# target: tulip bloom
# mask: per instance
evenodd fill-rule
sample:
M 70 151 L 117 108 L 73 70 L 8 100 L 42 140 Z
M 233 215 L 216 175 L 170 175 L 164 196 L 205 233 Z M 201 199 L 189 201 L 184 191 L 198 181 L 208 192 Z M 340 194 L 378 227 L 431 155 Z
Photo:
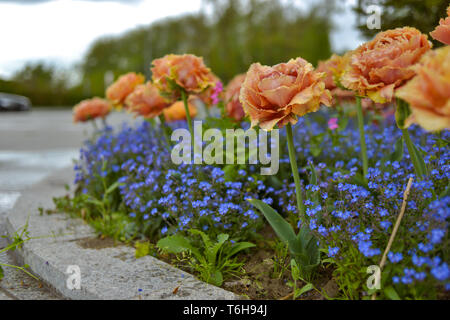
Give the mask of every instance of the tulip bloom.
M 225 90 L 225 104 L 226 102 L 225 108 L 226 112 L 229 116 L 237 121 L 241 121 L 245 117 L 245 113 L 242 106 L 241 102 L 239 101 L 239 97 L 241 88 L 246 76 L 245 74 L 241 74 L 236 76 L 230 81 Z
M 106 91 L 106 98 L 110 101 L 115 105 L 120 106 L 124 103 L 127 96 L 133 92 L 136 86 L 144 83 L 145 79 L 143 75 L 137 74 L 132 72 L 126 74 L 119 77 L 118 80 L 108 87 Z
M 153 74 L 152 78 L 155 85 L 163 92 L 169 94 L 173 94 L 179 98 L 179 93 L 174 84 L 188 93 L 199 94 L 209 87 L 215 85 L 215 79 L 210 70 L 204 65 L 203 58 L 189 54 L 179 55 L 169 54 L 160 59 L 156 59 L 152 62 L 153 66 L 151 70 Z
M 430 33 L 430 34 L 432 38 L 441 42 L 447 45 L 450 45 L 450 5 L 447 9 L 447 18 L 444 19 L 440 19 L 439 26 L 436 27 L 434 31 Z
M 262 129 L 270 130 L 276 125 L 281 127 L 289 123 L 294 124 L 297 122 L 297 116 L 302 116 L 308 113 L 317 111 L 322 103 L 328 106 L 331 106 L 331 95 L 329 91 L 325 89 L 325 83 L 321 80 L 325 77 L 324 73 L 315 72 L 313 66 L 302 58 L 298 58 L 270 67 L 255 63 L 250 66 L 240 92 L 240 102 L 242 103 L 244 111 L 248 114 L 251 120 L 252 127 L 259 124 Z
M 168 96 L 175 100 L 182 99 L 185 107 L 185 115 L 191 135 L 192 145 L 194 145 L 194 134 L 188 101 L 188 94 L 200 94 L 209 87 L 215 85 L 214 77 L 209 68 L 206 67 L 201 57 L 189 54 L 179 55 L 169 54 L 160 59 L 156 59 L 152 62 L 153 66 L 152 71 L 152 78 L 154 83 L 164 96 Z
M 167 108 L 164 109 L 163 113 L 165 118 L 167 122 L 171 122 L 180 120 L 184 120 L 187 118 L 186 113 L 186 111 L 184 105 L 182 101 L 178 101 L 173 104 Z M 188 104 L 189 112 L 192 117 L 195 117 L 197 113 L 197 109 L 196 108 L 193 104 L 189 103 Z
M 375 102 L 380 103 L 390 102 L 394 96 L 394 90 L 402 85 L 414 76 L 414 72 L 410 67 L 419 61 L 423 54 L 430 50 L 431 45 L 426 36 L 416 29 L 409 27 L 405 27 L 378 33 L 373 40 L 362 45 L 354 51 L 340 81 L 345 88 L 355 91 L 359 96 L 367 96 Z
M 427 53 L 418 64 L 412 67 L 417 75 L 404 86 L 396 91 L 396 96 L 409 103 L 412 114 L 406 121 L 406 126 L 414 122 L 418 124 L 428 131 L 439 131 L 445 129 L 450 129 L 450 47 L 446 46 Z
M 323 72 L 327 75 L 324 79 L 326 89 L 330 90 L 333 97 L 333 106 L 337 103 L 342 103 L 348 101 L 350 102 L 355 100 L 354 92 L 347 90 L 341 89 L 340 79 L 350 58 L 352 52 L 350 51 L 343 56 L 341 56 L 334 54 L 326 61 L 320 61 L 316 69 L 317 72 Z
M 210 75 L 214 84 L 210 86 L 204 91 L 201 93 L 196 95 L 195 97 L 202 101 L 207 107 L 210 107 L 218 104 L 222 95 L 223 90 L 223 86 L 221 80 L 217 76 L 212 73 Z
M 126 98 L 125 103 L 129 111 L 146 118 L 153 118 L 160 115 L 164 109 L 170 106 L 170 102 L 166 100 L 159 94 L 159 90 L 150 82 L 145 83 L 147 84 L 138 85 L 132 93 Z
M 73 118 L 74 122 L 83 122 L 95 119 L 96 118 L 104 118 L 110 113 L 111 109 L 111 105 L 106 100 L 99 98 L 95 97 L 95 98 L 84 100 L 82 101 L 73 108 Z

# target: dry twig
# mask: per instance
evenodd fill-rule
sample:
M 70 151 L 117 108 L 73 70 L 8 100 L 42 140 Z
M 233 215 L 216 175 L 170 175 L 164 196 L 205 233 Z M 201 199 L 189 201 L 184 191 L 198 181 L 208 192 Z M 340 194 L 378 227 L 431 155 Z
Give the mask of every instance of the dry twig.
M 405 211 L 407 202 L 407 200 L 413 180 L 412 176 L 408 182 L 405 191 L 404 191 L 402 207 L 395 224 L 387 245 L 382 257 L 381 261 L 379 265 L 380 269 L 380 274 L 386 262 L 388 252 L 390 251 L 392 244 L 394 240 Z M 376 291 L 372 296 L 372 300 L 376 300 Z

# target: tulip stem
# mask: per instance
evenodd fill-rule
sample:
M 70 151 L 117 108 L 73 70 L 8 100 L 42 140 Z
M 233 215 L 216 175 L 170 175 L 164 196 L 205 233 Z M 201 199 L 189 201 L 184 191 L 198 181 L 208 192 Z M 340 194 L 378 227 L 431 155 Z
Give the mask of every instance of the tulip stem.
M 164 114 L 160 114 L 159 116 L 159 120 L 160 120 L 163 133 L 165 137 L 167 143 L 170 148 L 171 145 L 170 134 L 168 133 L 168 129 L 169 129 L 166 123 L 165 117 Z
M 97 133 L 98 129 L 98 127 L 95 119 L 92 119 L 93 129 L 94 127 L 94 133 Z
M 181 91 L 182 98 L 184 105 L 186 114 L 186 118 L 188 125 L 191 137 L 191 148 L 194 148 L 194 133 L 193 129 L 192 122 L 189 110 L 187 94 L 185 90 L 183 88 Z
M 206 102 L 204 105 L 206 117 L 208 118 L 212 117 L 211 116 L 210 109 L 209 111 L 210 106 L 206 105 Z
M 361 155 L 363 166 L 363 175 L 364 181 L 367 181 L 368 167 L 368 163 L 367 150 L 365 137 L 364 124 L 364 120 L 361 103 L 361 99 L 360 97 L 356 97 L 357 114 L 359 131 L 360 135 L 360 141 Z
M 293 176 L 296 188 L 296 193 L 297 205 L 300 216 L 304 223 L 306 216 L 305 211 L 305 207 L 303 202 L 302 191 L 299 175 L 296 158 L 293 140 L 292 126 L 289 122 L 286 127 L 288 147 L 290 162 Z
M 402 128 L 402 132 L 403 138 L 407 147 L 408 151 L 409 154 L 415 170 L 416 175 L 418 179 L 418 180 L 422 180 L 425 174 L 424 173 L 419 164 L 419 160 L 415 151 L 413 143 L 409 134 L 409 132 L 407 128 L 403 129 Z
M 105 130 L 108 126 L 108 125 L 107 121 L 105 117 L 100 118 L 102 119 L 102 123 Z

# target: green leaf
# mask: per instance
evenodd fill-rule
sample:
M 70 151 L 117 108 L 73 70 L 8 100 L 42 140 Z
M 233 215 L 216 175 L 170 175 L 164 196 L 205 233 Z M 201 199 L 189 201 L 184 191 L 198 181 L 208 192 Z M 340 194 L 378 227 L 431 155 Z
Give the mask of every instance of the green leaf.
M 296 298 L 307 292 L 312 290 L 315 287 L 310 283 L 307 284 L 301 288 L 297 290 L 296 290 L 295 294 L 295 298 Z
M 209 264 L 210 263 L 213 265 L 217 264 L 216 263 L 217 254 L 222 247 L 224 243 L 228 240 L 229 236 L 228 234 L 221 234 L 217 237 L 217 241 L 212 247 L 206 248 L 206 253 Z
M 365 181 L 362 174 L 358 172 L 359 173 L 355 173 L 353 177 L 351 179 L 353 183 L 363 187 L 367 188 L 368 186 L 367 182 Z
M 311 232 L 307 227 L 302 227 L 297 237 L 297 244 L 295 247 L 295 251 L 292 251 L 296 260 L 299 265 L 300 269 L 303 273 L 309 274 L 312 270 L 320 264 L 320 250 L 317 244 L 317 240 Z
M 321 145 L 324 139 L 324 133 L 323 133 L 312 137 L 310 143 L 310 150 L 311 154 L 315 157 L 318 157 L 322 151 Z
M 149 242 L 136 242 L 135 246 L 136 252 L 135 250 L 135 255 L 136 259 L 138 259 L 140 258 L 148 255 L 150 251 L 150 246 Z
M 227 234 L 219 234 L 217 238 L 218 243 L 221 244 L 225 243 L 225 240 L 226 242 L 229 238 L 229 235 Z
M 2 267 L 0 265 L 0 280 L 2 280 L 4 276 L 4 272 Z
M 85 200 L 89 203 L 94 205 L 98 207 L 103 207 L 104 203 L 103 202 L 96 199 L 90 198 L 89 199 Z
M 449 183 L 446 189 L 439 195 L 439 199 L 441 199 L 447 196 L 450 196 L 450 183 Z
M 389 157 L 391 162 L 398 161 L 396 162 L 400 162 L 402 160 L 404 152 L 404 142 L 402 137 L 401 137 L 396 141 L 394 151 Z
M 387 297 L 392 300 L 401 300 L 401 299 L 394 288 L 391 286 L 384 288 L 384 292 Z
M 107 195 L 111 193 L 117 189 L 120 185 L 119 181 L 118 181 L 114 183 L 110 186 L 108 188 L 105 192 L 106 195 L 107 193 Z
M 252 243 L 248 242 L 240 242 L 233 245 L 230 251 L 227 255 L 227 259 L 244 250 L 250 248 L 255 247 L 256 245 Z
M 347 126 L 349 121 L 349 117 L 345 115 L 339 117 L 338 124 L 338 130 L 339 132 L 344 131 Z
M 401 129 L 405 129 L 406 128 L 405 123 L 406 119 L 410 116 L 411 112 L 408 103 L 400 99 L 397 99 L 397 105 L 395 115 L 396 122 L 398 127 Z
M 189 232 L 193 235 L 199 235 L 204 243 L 205 248 L 213 247 L 211 246 L 213 245 L 208 235 L 203 232 L 203 231 L 196 229 L 190 229 Z
M 283 242 L 287 242 L 289 243 L 296 240 L 296 236 L 294 231 L 292 227 L 280 214 L 267 204 L 260 200 L 254 199 L 248 199 L 247 201 L 258 209 L 265 217 L 277 235 Z
M 315 168 L 312 162 L 310 160 L 309 165 L 310 165 L 311 173 L 310 184 L 315 185 L 317 185 L 318 182 L 317 175 Z
M 173 235 L 160 239 L 157 244 L 157 247 L 164 251 L 171 253 L 176 254 L 189 251 L 197 258 L 201 257 L 201 255 L 197 248 L 193 247 L 190 241 L 184 237 L 180 235 Z
M 400 137 L 396 142 L 394 146 L 394 150 L 391 154 L 386 155 L 380 160 L 382 168 L 386 168 L 386 162 L 388 161 L 392 162 L 397 161 L 401 161 L 403 157 L 404 153 L 404 142 L 403 137 Z
M 221 272 L 217 270 L 212 272 L 211 273 L 209 279 L 207 279 L 207 282 L 214 285 L 219 286 L 221 286 L 223 283 L 223 276 Z
M 414 152 L 418 161 L 419 169 L 420 170 L 422 175 L 425 176 L 429 175 L 428 174 L 428 171 L 425 163 L 423 157 L 422 152 L 419 151 L 417 147 L 413 144 L 412 145 Z
M 299 268 L 295 259 L 291 259 L 291 272 L 293 280 L 295 281 L 299 280 L 300 274 Z
M 296 235 L 291 225 L 271 207 L 262 201 L 254 199 L 250 199 L 249 202 L 261 211 L 272 227 L 277 235 L 283 242 L 287 242 L 291 253 L 294 258 L 299 265 L 299 267 L 302 273 L 309 274 L 313 269 L 319 265 L 320 261 L 320 252 L 317 244 L 317 240 L 306 227 L 300 229 L 299 235 Z
M 238 171 L 239 165 L 225 165 L 224 170 L 223 168 L 224 173 L 224 177 L 225 181 L 235 181 L 238 175 Z
M 317 173 L 314 166 L 312 162 L 310 160 L 309 164 L 311 171 L 310 184 L 313 185 L 317 185 L 318 183 Z M 313 202 L 317 204 L 319 203 L 319 196 L 318 192 L 313 192 L 310 190 L 308 190 L 307 193 L 307 199 L 312 199 Z

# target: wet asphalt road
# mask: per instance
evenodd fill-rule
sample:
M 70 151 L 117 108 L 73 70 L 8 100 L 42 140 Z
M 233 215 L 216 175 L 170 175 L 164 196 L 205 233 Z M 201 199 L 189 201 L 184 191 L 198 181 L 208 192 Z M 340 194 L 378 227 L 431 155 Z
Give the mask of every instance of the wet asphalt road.
M 78 151 L 83 142 L 92 132 L 93 128 L 91 124 L 72 124 L 71 109 L 36 109 L 30 112 L 0 112 L 0 220 L 3 212 L 12 206 L 20 193 L 24 188 L 35 183 L 44 178 L 54 170 L 71 165 L 73 159 L 78 157 Z M 109 123 L 116 126 L 127 120 L 132 120 L 130 115 L 115 113 L 108 119 Z
M 55 170 L 72 164 L 73 159 L 78 158 L 78 152 L 83 142 L 93 131 L 93 124 L 72 124 L 71 109 L 36 109 L 30 112 L 0 112 L 0 236 L 5 232 L 3 224 L 8 211 L 12 208 L 24 189 L 38 182 Z M 7 299 L 60 299 L 60 297 L 49 290 L 43 288 L 33 279 L 14 269 L 8 268 L 5 272 L 5 277 L 0 284 L 0 300 Z M 117 127 L 125 121 L 132 122 L 132 117 L 128 115 L 115 113 L 109 117 L 108 123 Z M 10 255 L 0 254 L 0 263 L 14 264 Z M 0 238 L 0 248 L 4 247 L 5 240 Z

